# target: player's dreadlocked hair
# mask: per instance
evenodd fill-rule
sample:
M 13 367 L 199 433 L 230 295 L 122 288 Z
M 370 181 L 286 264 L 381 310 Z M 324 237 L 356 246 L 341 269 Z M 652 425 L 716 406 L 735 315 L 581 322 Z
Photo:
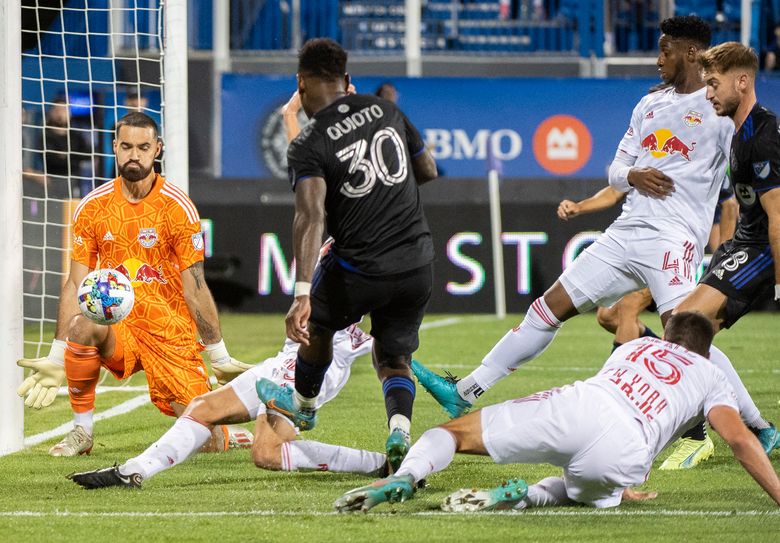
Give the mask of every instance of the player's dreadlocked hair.
M 705 49 L 711 44 L 711 29 L 708 23 L 698 16 L 692 15 L 678 16 L 665 19 L 660 26 L 661 32 L 673 38 L 690 40 Z
M 155 133 L 155 138 L 160 133 L 156 121 L 144 113 L 135 111 L 126 114 L 117 122 L 115 130 L 115 137 L 118 137 L 120 128 L 123 126 L 129 126 L 141 128 L 152 128 Z
M 327 80 L 334 80 L 341 79 L 346 75 L 347 53 L 337 42 L 327 38 L 315 38 L 309 40 L 304 44 L 299 53 L 298 73 Z
M 700 313 L 689 311 L 673 314 L 669 319 L 666 325 L 664 335 L 665 340 L 679 345 L 691 351 L 706 357 L 708 356 L 714 333 L 712 325 L 706 317 Z

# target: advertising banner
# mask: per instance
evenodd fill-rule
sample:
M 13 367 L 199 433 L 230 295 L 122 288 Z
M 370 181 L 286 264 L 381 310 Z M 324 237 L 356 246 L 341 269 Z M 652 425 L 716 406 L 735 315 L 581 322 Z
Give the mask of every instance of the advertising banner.
M 209 256 L 206 261 L 207 278 L 218 302 L 242 311 L 286 312 L 291 302 L 294 283 L 294 271 L 291 228 L 294 209 L 288 205 L 219 205 L 197 202 L 205 223 Z M 503 231 L 501 238 L 504 256 L 507 310 L 511 312 L 525 311 L 532 301 L 547 289 L 566 266 L 617 216 L 617 209 L 564 222 L 556 218 L 556 205 L 507 204 L 503 208 Z M 433 296 L 429 307 L 430 312 L 494 312 L 494 305 L 490 230 L 488 205 L 468 204 L 426 205 L 426 214 L 432 230 L 436 253 Z
M 633 108 L 650 87 L 658 83 L 658 79 L 578 79 L 393 78 L 391 82 L 398 90 L 398 105 L 421 132 L 443 175 L 454 178 L 484 177 L 490 156 L 501 161 L 506 178 L 604 178 L 617 146 L 627 128 Z M 286 178 L 286 140 L 279 110 L 296 88 L 295 77 L 275 77 L 227 73 L 222 82 L 222 172 L 224 177 Z M 757 89 L 760 100 L 774 111 L 780 111 L 780 79 L 759 79 Z M 361 77 L 353 80 L 359 92 L 372 93 L 385 79 Z M 307 118 L 301 113 L 300 120 L 304 124 Z

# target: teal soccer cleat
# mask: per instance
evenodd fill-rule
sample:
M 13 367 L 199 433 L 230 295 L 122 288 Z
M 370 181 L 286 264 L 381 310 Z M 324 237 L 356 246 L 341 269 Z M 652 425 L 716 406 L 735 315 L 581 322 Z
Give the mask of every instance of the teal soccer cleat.
M 398 470 L 404 458 L 408 452 L 411 444 L 410 436 L 404 431 L 399 428 L 395 428 L 389 435 L 386 441 L 386 451 L 388 464 L 393 473 Z
M 472 512 L 514 509 L 515 505 L 526 497 L 528 492 L 528 485 L 523 479 L 511 479 L 492 489 L 483 490 L 475 489 L 461 489 L 447 496 L 442 503 L 442 510 L 449 512 Z
M 412 475 L 392 476 L 384 479 L 380 479 L 369 485 L 351 490 L 340 497 L 334 502 L 334 507 L 339 513 L 358 511 L 365 512 L 381 503 L 394 503 L 403 502 L 413 497 L 415 483 Z
M 308 414 L 303 413 L 295 407 L 292 388 L 282 387 L 265 378 L 262 378 L 257 381 L 255 386 L 258 397 L 266 406 L 270 410 L 275 411 L 289 418 L 301 431 L 305 431 L 313 429 L 316 424 L 316 413 Z
M 422 387 L 438 402 L 451 418 L 457 418 L 466 412 L 473 405 L 459 395 L 456 385 L 458 379 L 449 374 L 445 377 L 441 376 L 430 370 L 418 361 L 413 359 L 411 365 L 412 370 Z
M 780 447 L 780 434 L 774 424 L 770 423 L 770 427 L 759 430 L 756 435 L 762 447 L 767 455 L 770 455 L 773 450 Z

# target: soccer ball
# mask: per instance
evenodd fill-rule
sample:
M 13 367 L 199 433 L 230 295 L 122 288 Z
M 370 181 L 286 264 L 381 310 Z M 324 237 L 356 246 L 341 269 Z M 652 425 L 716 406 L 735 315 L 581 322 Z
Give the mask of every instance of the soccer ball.
M 97 269 L 87 274 L 79 287 L 77 294 L 79 307 L 83 315 L 98 324 L 107 325 L 119 322 L 129 314 L 134 304 L 134 292 L 130 280 L 122 273 L 113 269 Z

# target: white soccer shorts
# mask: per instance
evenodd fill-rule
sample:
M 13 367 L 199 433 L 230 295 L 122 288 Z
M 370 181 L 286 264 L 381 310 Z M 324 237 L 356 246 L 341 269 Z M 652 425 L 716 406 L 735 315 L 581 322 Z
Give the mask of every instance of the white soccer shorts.
M 226 385 L 232 387 L 235 393 L 247 410 L 252 420 L 267 412 L 266 407 L 260 400 L 257 395 L 255 384 L 259 379 L 264 378 L 273 382 L 280 386 L 294 387 L 294 371 L 295 354 L 281 353 L 275 357 L 269 358 L 241 374 Z M 347 382 L 350 374 L 350 366 L 333 362 L 330 366 L 325 376 L 317 402 L 317 408 L 334 398 Z
M 702 257 L 692 242 L 682 237 L 646 228 L 615 229 L 610 228 L 589 247 L 565 270 L 559 279 L 577 309 L 582 313 L 596 306 L 610 306 L 628 293 L 645 287 L 649 288 L 658 308 L 658 313 L 663 314 L 678 305 L 695 287 L 695 273 Z
M 599 508 L 619 506 L 624 488 L 644 483 L 651 467 L 653 456 L 639 424 L 627 413 L 621 412 L 625 408 L 599 388 L 579 382 L 574 384 L 484 408 L 481 412 L 482 436 L 486 449 L 496 463 L 549 463 L 563 468 L 567 494 L 570 499 Z

